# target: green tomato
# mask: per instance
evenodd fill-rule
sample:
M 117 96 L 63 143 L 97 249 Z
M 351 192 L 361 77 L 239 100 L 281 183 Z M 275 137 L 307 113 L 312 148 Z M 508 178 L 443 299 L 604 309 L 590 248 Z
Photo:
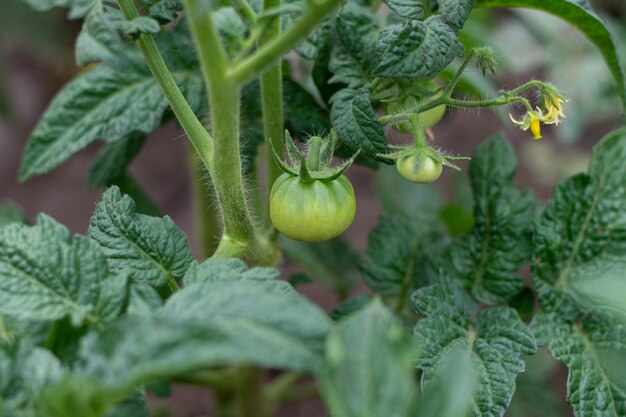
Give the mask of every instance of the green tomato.
M 398 171 L 403 177 L 409 181 L 417 183 L 431 183 L 438 179 L 442 173 L 443 168 L 442 163 L 429 156 L 421 154 L 415 154 L 399 158 L 396 162 L 396 167 Z
M 343 233 L 350 226 L 354 219 L 356 210 L 356 201 L 353 188 L 348 178 L 343 175 L 333 181 L 325 181 L 317 180 L 310 182 L 302 182 L 299 177 L 288 174 L 283 174 L 275 181 L 270 194 L 270 219 L 278 231 L 293 239 L 311 242 L 316 242 L 331 239 Z
M 399 100 L 383 103 L 383 109 L 386 115 L 390 115 L 397 114 L 416 109 L 422 102 L 421 98 L 415 95 L 410 94 Z M 446 110 L 446 105 L 441 105 L 419 114 L 419 122 L 423 129 L 429 129 L 441 120 Z M 412 128 L 409 121 L 404 121 L 392 124 L 392 128 L 398 132 L 408 134 L 412 133 Z M 427 86 L 433 89 L 437 88 L 436 83 L 431 83 Z M 441 94 L 432 97 L 433 99 L 441 96 Z

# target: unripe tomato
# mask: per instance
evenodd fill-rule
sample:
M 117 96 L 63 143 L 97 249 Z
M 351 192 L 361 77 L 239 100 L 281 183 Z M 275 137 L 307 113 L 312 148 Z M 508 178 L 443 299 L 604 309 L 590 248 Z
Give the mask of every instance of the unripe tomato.
M 427 155 L 419 154 L 415 154 L 399 158 L 396 162 L 396 167 L 398 171 L 403 177 L 409 181 L 417 183 L 431 183 L 440 177 L 443 169 L 442 163 Z
M 384 102 L 383 107 L 385 114 L 390 115 L 397 114 L 416 109 L 422 104 L 422 99 L 416 95 L 410 94 L 396 101 Z M 419 114 L 419 122 L 423 129 L 429 129 L 441 120 L 446 110 L 446 105 L 441 105 Z M 392 124 L 392 128 L 397 131 L 403 133 L 408 134 L 412 133 L 411 123 L 408 120 Z M 435 82 L 429 82 L 426 87 L 433 90 L 439 87 Z M 432 97 L 431 99 L 439 98 L 441 93 Z
M 311 242 L 316 242 L 331 239 L 343 233 L 350 225 L 354 219 L 356 210 L 356 201 L 353 188 L 348 178 L 343 175 L 332 181 L 315 180 L 311 182 L 303 182 L 298 176 L 283 174 L 275 181 L 270 196 L 270 219 L 278 231 L 293 239 Z

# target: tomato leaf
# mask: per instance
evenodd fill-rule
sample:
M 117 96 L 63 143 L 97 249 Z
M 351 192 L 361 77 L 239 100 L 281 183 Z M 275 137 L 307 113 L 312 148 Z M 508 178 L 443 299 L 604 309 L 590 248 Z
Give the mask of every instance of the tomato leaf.
M 626 214 L 619 208 L 626 206 L 626 189 L 624 185 L 624 173 L 626 169 L 626 129 L 622 128 L 608 135 L 594 147 L 592 159 L 588 173 L 571 177 L 557 186 L 553 198 L 544 211 L 537 225 L 532 273 L 534 283 L 539 295 L 539 301 L 543 309 L 570 320 L 598 305 L 605 304 L 602 300 L 618 287 L 611 285 L 620 281 L 616 272 L 620 270 L 619 263 L 616 270 L 615 262 L 622 262 L 626 252 Z
M 445 230 L 436 219 L 428 216 L 421 216 L 414 213 L 410 216 L 399 212 L 388 212 L 381 216 L 377 225 L 369 234 L 367 248 L 367 257 L 361 266 L 363 277 L 367 285 L 375 291 L 386 296 L 403 297 L 397 302 L 400 306 L 407 305 L 406 301 L 412 292 L 418 288 L 431 283 L 432 267 L 432 255 L 442 251 L 445 242 L 442 238 L 445 234 Z
M 14 223 L 25 223 L 26 219 L 24 213 L 20 207 L 13 203 L 9 201 L 4 202 L 0 203 L 0 228 L 7 225 Z
M 535 214 L 535 204 L 531 192 L 521 192 L 513 186 L 513 177 L 517 169 L 517 163 L 514 151 L 504 136 L 498 135 L 478 146 L 473 156 L 469 174 L 474 197 L 474 226 L 470 233 L 456 240 L 451 248 L 451 262 L 456 275 L 463 278 L 471 289 L 474 296 L 480 301 L 491 304 L 497 304 L 508 300 L 521 291 L 524 285 L 521 277 L 515 274 L 531 257 L 531 236 Z
M 30 227 L 19 224 L 12 224 L 0 230 L 0 314 L 26 320 L 53 321 L 69 316 L 74 324 L 78 325 L 88 321 L 92 322 L 116 318 L 125 299 L 126 278 L 113 276 L 109 271 L 106 260 L 95 243 L 84 236 L 71 236 L 67 229 L 46 215 L 39 215 L 35 226 Z
M 92 163 L 89 174 L 88 183 L 89 188 L 93 189 L 99 186 L 110 185 L 117 178 L 123 175 L 126 171 L 127 166 L 129 165 L 140 150 L 145 140 L 145 136 L 140 134 L 133 134 L 121 140 L 108 144 L 102 149 L 97 157 Z
M 365 86 L 357 90 L 343 89 L 336 93 L 331 99 L 331 122 L 342 144 L 347 147 L 348 151 L 352 155 L 360 149 L 361 151 L 356 161 L 373 166 L 377 165 L 377 154 L 386 153 L 387 140 L 382 126 L 377 118 L 369 98 L 369 91 Z
M 575 416 L 580 417 L 592 416 L 615 417 L 626 415 L 626 364 L 623 359 L 626 355 L 626 326 L 624 321 L 619 322 L 587 316 L 577 323 L 566 322 L 557 316 L 551 315 L 535 318 L 542 323 L 536 326 L 542 338 L 549 340 L 548 347 L 553 356 L 569 368 L 567 401 L 573 406 Z
M 181 12 L 183 8 L 181 2 L 178 0 L 143 0 L 144 4 L 148 7 L 148 13 L 150 17 L 156 20 L 161 24 L 164 24 L 175 21 L 179 12 Z
M 412 363 L 415 353 L 408 336 L 402 326 L 380 300 L 376 299 L 356 312 L 343 318 L 329 334 L 327 342 L 325 362 L 319 376 L 323 396 L 331 414 L 336 417 L 388 416 L 405 417 L 415 415 L 414 410 L 417 391 Z
M 553 0 L 549 1 L 539 0 L 476 0 L 476 7 L 523 7 L 537 9 L 554 15 L 561 18 L 581 30 L 598 49 L 601 53 L 615 80 L 625 111 L 626 109 L 626 81 L 623 70 L 624 65 L 620 60 L 617 50 L 616 42 L 604 23 L 588 5 L 587 1 L 565 0 Z
M 78 19 L 84 17 L 89 11 L 96 0 L 21 0 L 26 3 L 33 9 L 41 12 L 50 10 L 57 7 L 69 9 L 68 16 L 71 19 Z
M 413 298 L 417 312 L 426 317 L 417 322 L 414 330 L 415 340 L 419 348 L 417 366 L 423 370 L 422 381 L 423 386 L 426 390 L 451 349 L 471 350 L 471 359 L 476 376 L 477 386 L 471 402 L 472 415 L 502 417 L 514 393 L 516 375 L 524 369 L 524 362 L 519 358 L 520 354 L 533 354 L 536 349 L 536 343 L 531 331 L 520 319 L 515 310 L 507 307 L 495 307 L 480 311 L 467 293 L 447 277 L 438 284 L 415 291 Z
M 240 260 L 216 260 L 198 265 L 199 271 L 206 279 L 193 281 L 170 298 L 165 305 L 154 310 L 128 316 L 102 330 L 90 332 L 83 338 L 79 353 L 79 365 L 58 382 L 48 384 L 40 397 L 40 405 L 47 410 L 56 410 L 51 415 L 58 417 L 73 417 L 78 406 L 82 416 L 100 416 L 119 400 L 126 397 L 142 386 L 201 369 L 220 366 L 254 364 L 272 368 L 313 372 L 320 366 L 324 340 L 332 323 L 321 310 L 296 293 L 286 282 L 276 279 L 278 271 L 267 268 L 247 271 Z M 210 279 L 218 270 L 224 279 Z
M 21 181 L 48 172 L 62 163 L 74 154 L 96 140 L 103 140 L 110 143 L 121 140 L 133 134 L 149 134 L 160 124 L 168 107 L 167 101 L 146 65 L 132 60 L 121 70 L 102 64 L 69 82 L 52 101 L 32 133 L 26 146 L 19 175 Z M 175 79 L 194 110 L 199 110 L 204 100 L 202 76 L 197 71 L 195 58 L 186 56 L 184 47 L 179 44 L 188 36 L 183 30 L 162 35 L 160 45 L 168 52 L 165 57 Z
M 111 187 L 102 196 L 91 219 L 89 230 L 90 237 L 97 242 L 106 256 L 110 269 L 115 272 L 127 271 L 132 279 L 138 282 L 148 283 L 156 287 L 163 285 L 170 280 L 175 280 L 182 277 L 192 261 L 191 249 L 185 235 L 168 216 L 157 218 L 135 213 L 135 204 L 129 196 L 122 195 L 118 187 Z
M 304 269 L 312 277 L 340 293 L 346 295 L 359 277 L 358 266 L 360 262 L 360 256 L 344 239 L 340 238 L 318 243 L 309 243 L 283 238 L 281 242 L 284 252 L 290 260 Z
M 349 2 L 342 9 L 335 21 L 333 47 L 329 62 L 329 69 L 334 74 L 329 83 L 342 83 L 355 88 L 362 86 L 370 80 L 372 71 L 375 65 L 374 43 L 377 29 L 375 18 L 370 10 L 355 3 Z

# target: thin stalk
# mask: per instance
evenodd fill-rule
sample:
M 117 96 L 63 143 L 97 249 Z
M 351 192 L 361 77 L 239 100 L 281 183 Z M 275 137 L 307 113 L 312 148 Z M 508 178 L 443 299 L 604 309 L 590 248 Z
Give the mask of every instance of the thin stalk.
M 143 34 L 138 38 L 137 43 L 155 79 L 159 85 L 168 102 L 193 146 L 205 165 L 209 167 L 211 157 L 213 153 L 213 140 L 205 128 L 193 112 L 177 85 L 176 82 L 168 69 L 151 35 Z M 132 0 L 117 0 L 120 8 L 128 20 L 132 20 L 140 15 Z
M 266 69 L 294 46 L 312 30 L 316 27 L 318 23 L 334 10 L 343 0 L 326 0 L 322 2 L 309 2 L 306 10 L 302 17 L 287 30 L 279 36 L 274 38 L 259 49 L 254 55 L 242 62 L 230 71 L 229 78 L 238 84 L 242 84 L 251 80 L 257 75 Z
M 458 83 L 462 75 L 469 64 L 476 55 L 476 52 L 473 48 L 468 54 L 462 64 L 457 71 L 455 75 L 448 85 L 443 95 L 446 97 L 450 97 L 454 89 Z
M 281 155 L 283 154 L 283 144 L 282 137 L 284 129 L 282 67 L 280 60 L 261 76 L 261 97 L 263 122 L 267 164 L 266 183 L 268 194 L 277 178 L 282 174 L 282 172 L 273 157 L 271 144 L 276 151 Z M 263 35 L 258 42 L 260 48 L 271 43 L 280 36 L 281 30 L 281 18 L 274 18 L 268 25 Z M 263 10 L 266 11 L 280 6 L 282 0 L 263 0 Z M 273 232 L 273 227 L 266 214 L 265 219 L 268 228 Z M 265 214 L 269 213 L 269 208 L 266 206 Z
M 233 0 L 232 3 L 235 10 L 246 24 L 251 27 L 256 23 L 257 17 L 256 13 L 250 5 L 246 0 Z
M 211 15 L 210 2 L 199 0 L 184 0 L 184 7 L 190 22 L 191 31 L 199 54 L 203 75 L 208 88 L 215 152 L 210 165 L 211 176 L 224 221 L 224 228 L 221 241 L 213 257 L 241 257 L 246 251 L 254 236 L 253 226 L 244 191 L 240 156 L 239 139 L 240 87 L 226 76 L 229 62 Z
M 266 414 L 263 402 L 262 393 L 262 380 L 263 374 L 261 369 L 256 367 L 242 368 L 242 376 L 239 387 L 239 417 L 266 417 Z
M 410 111 L 391 115 L 384 116 L 379 118 L 379 122 L 384 125 L 395 123 L 401 121 L 407 120 L 411 114 L 417 114 L 436 107 L 440 105 L 445 105 L 453 107 L 470 108 L 476 108 L 502 106 L 515 103 L 521 103 L 529 110 L 533 110 L 527 99 L 517 96 L 503 95 L 496 98 L 486 100 L 474 101 L 466 101 L 443 96 L 428 102 Z
M 174 293 L 180 290 L 180 288 L 177 282 L 174 277 L 170 274 L 168 274 L 167 279 L 167 283 L 172 293 Z

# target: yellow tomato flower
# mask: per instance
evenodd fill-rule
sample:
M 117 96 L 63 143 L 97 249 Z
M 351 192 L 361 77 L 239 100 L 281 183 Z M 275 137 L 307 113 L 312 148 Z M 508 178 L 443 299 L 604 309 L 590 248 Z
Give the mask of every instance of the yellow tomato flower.
M 541 122 L 546 123 L 546 120 L 541 111 L 538 108 L 537 111 L 528 111 L 522 120 L 518 120 L 514 119 L 512 115 L 508 114 L 513 123 L 520 126 L 520 130 L 521 129 L 525 131 L 529 129 L 532 132 L 534 139 L 541 139 Z M 554 123 L 552 122 L 548 121 L 548 123 Z
M 547 112 L 544 123 L 550 124 L 553 123 L 557 125 L 560 123 L 560 118 L 566 118 L 563 111 L 562 104 L 568 102 L 568 101 L 555 94 L 551 94 L 550 97 L 545 97 L 544 99 L 545 107 Z

